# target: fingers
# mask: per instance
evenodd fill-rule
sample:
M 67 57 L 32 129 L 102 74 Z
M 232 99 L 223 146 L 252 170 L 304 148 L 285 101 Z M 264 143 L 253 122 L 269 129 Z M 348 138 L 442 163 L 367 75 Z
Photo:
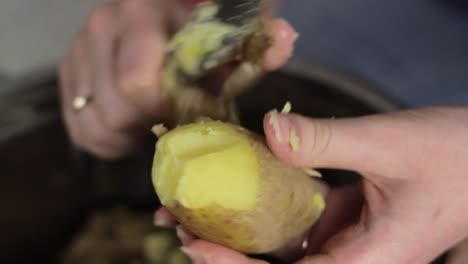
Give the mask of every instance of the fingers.
M 357 222 L 360 216 L 364 200 L 360 184 L 348 186 L 333 189 L 331 190 L 326 201 L 327 207 L 319 220 L 309 234 L 309 239 L 307 255 L 312 255 L 318 253 L 327 240 L 338 233 L 346 227 Z
M 229 71 L 230 75 L 223 85 L 223 92 L 225 96 L 230 97 L 236 96 L 245 89 L 252 86 L 262 75 L 268 72 L 274 71 L 282 67 L 288 61 L 292 54 L 295 42 L 297 38 L 297 34 L 292 27 L 284 19 L 272 19 L 268 26 L 269 27 L 268 31 L 272 34 L 273 44 L 265 53 L 261 65 L 253 65 L 250 63 L 243 63 L 233 71 Z M 259 52 L 257 45 L 251 45 L 251 47 L 255 52 Z
M 448 233 L 460 226 L 453 213 L 448 213 L 446 217 L 434 216 L 439 214 L 441 196 L 451 197 L 453 185 L 449 183 L 450 189 L 444 189 L 447 182 L 464 182 L 452 176 L 448 181 L 446 175 L 457 175 L 456 172 L 439 171 L 440 165 L 446 161 L 456 159 L 457 147 L 463 140 L 458 133 L 459 120 L 448 121 L 457 114 L 453 111 L 444 112 L 424 109 L 419 111 L 341 119 L 313 119 L 294 114 L 279 114 L 273 111 L 265 116 L 264 125 L 268 143 L 274 153 L 286 162 L 301 166 L 324 167 L 358 171 L 364 176 L 363 189 L 365 203 L 358 223 L 352 225 L 329 240 L 317 255 L 305 258 L 297 263 L 335 264 L 374 263 L 427 263 L 448 245 L 465 235 L 464 230 L 460 233 Z M 444 211 L 454 206 L 455 199 L 449 198 L 451 202 L 444 202 Z M 341 218 L 330 211 L 332 216 L 322 215 L 323 222 L 328 218 Z M 345 199 L 340 208 L 349 209 Z M 317 231 L 323 230 L 329 234 L 334 232 L 317 227 Z M 442 194 L 432 200 L 434 192 Z M 432 160 L 430 153 L 436 153 L 436 159 Z M 440 146 L 438 143 L 440 138 L 446 139 Z M 333 223 L 342 227 L 348 223 Z M 444 165 L 444 168 L 461 167 Z M 436 232 L 427 232 L 429 227 Z
M 446 263 L 449 264 L 461 264 L 468 263 L 468 240 L 465 240 L 459 244 L 451 250 L 450 251 L 448 255 Z
M 60 69 L 60 86 L 62 98 L 64 118 L 70 135 L 74 144 L 99 157 L 107 159 L 116 159 L 129 154 L 140 146 L 149 134 L 149 129 L 156 117 L 160 115 L 159 105 L 157 78 L 162 56 L 164 34 L 157 20 L 161 17 L 154 5 L 155 1 L 141 0 L 123 0 L 99 6 L 93 10 L 89 16 L 85 25 L 78 35 Z M 92 102 L 79 112 L 75 111 L 72 106 L 73 99 L 78 96 L 92 96 Z
M 64 116 L 69 134 L 74 144 L 102 158 L 113 159 L 123 157 L 139 147 L 151 125 L 162 117 L 162 107 L 159 96 L 159 72 L 164 59 L 164 45 L 169 28 L 180 24 L 188 11 L 175 1 L 169 3 L 147 0 L 122 0 L 100 6 L 94 9 L 70 50 L 69 54 L 60 68 L 60 78 Z M 276 21 L 274 27 L 277 36 L 274 49 L 279 51 L 270 54 L 265 65 L 265 69 L 274 69 L 283 64 L 291 50 L 292 29 L 285 23 Z M 93 96 L 92 103 L 80 112 L 75 112 L 71 105 L 76 96 Z
M 326 241 L 345 227 L 353 223 L 358 218 L 362 204 L 362 196 L 359 185 L 353 185 L 332 190 L 327 197 L 327 207 L 318 223 L 314 227 L 308 234 L 309 238 L 307 248 L 307 252 L 304 251 L 303 244 L 305 237 L 302 237 L 296 241 L 292 241 L 289 245 L 279 251 L 275 252 L 274 256 L 290 263 L 306 254 L 316 254 Z M 183 245 L 195 252 L 194 259 L 199 259 L 205 256 L 209 261 L 204 263 L 219 263 L 210 261 L 217 261 L 222 258 L 223 263 L 266 263 L 260 260 L 250 259 L 239 253 L 205 241 L 197 240 L 195 236 L 187 229 L 177 224 L 168 211 L 164 208 L 160 208 L 156 213 L 155 219 L 158 226 L 171 227 L 176 227 L 177 234 Z
M 72 63 L 76 70 L 73 74 L 77 77 L 73 87 L 68 88 L 78 96 L 94 96 L 91 104 L 81 111 L 74 114 L 77 126 L 81 127 L 82 141 L 77 143 L 85 149 L 100 157 L 108 159 L 116 159 L 126 154 L 133 149 L 135 142 L 134 138 L 130 137 L 121 124 L 123 120 L 139 120 L 134 117 L 139 115 L 131 106 L 118 92 L 115 88 L 113 65 L 114 65 L 114 47 L 119 31 L 116 3 L 99 6 L 91 14 L 86 25 L 75 43 L 75 47 L 81 47 L 82 52 L 74 55 L 76 60 Z
M 182 249 L 187 256 L 191 258 L 192 263 L 209 264 L 263 264 L 267 262 L 247 258 L 245 255 L 235 251 L 216 244 L 201 240 L 198 240 L 194 234 L 184 227 L 178 224 L 171 214 L 163 206 L 155 212 L 155 225 L 161 227 L 176 227 L 176 232 L 178 237 L 184 246 Z
M 166 208 L 162 207 L 161 207 L 155 212 L 154 219 L 154 224 L 159 227 L 176 227 L 177 223 L 175 219 Z
M 64 104 L 68 106 L 65 110 L 70 121 L 68 122 L 72 129 L 73 133 L 79 133 L 80 137 L 76 141 L 80 147 L 87 149 L 96 154 L 103 157 L 116 158 L 116 154 L 124 151 L 130 147 L 128 145 L 132 140 L 127 140 L 120 134 L 113 131 L 108 131 L 98 110 L 100 106 L 93 103 L 79 112 L 74 111 L 69 104 Z M 96 28 L 88 28 L 82 32 L 82 37 L 78 38 L 71 53 L 71 61 L 67 64 L 72 70 L 67 74 L 73 77 L 73 82 L 67 86 L 69 88 L 64 90 L 71 95 L 64 102 L 71 102 L 74 96 L 94 96 L 96 87 L 93 83 L 96 79 L 95 72 L 91 71 L 96 60 L 90 50 L 93 50 L 91 38 L 97 37 L 96 41 L 101 41 L 101 37 L 105 40 L 110 38 L 96 33 L 92 33 L 100 36 L 93 36 L 85 33 L 99 30 Z M 104 21 L 112 19 L 106 16 L 110 15 L 108 10 L 109 6 L 101 7 L 93 13 L 90 26 L 99 27 L 109 26 L 112 21 L 106 22 Z M 103 52 L 95 54 L 100 56 L 97 60 L 102 61 L 110 58 L 103 57 Z
M 199 3 L 203 1 L 204 0 L 178 0 L 181 2 L 187 5 L 194 5 Z
M 75 115 L 77 119 L 77 124 L 86 127 L 85 131 L 81 131 L 83 138 L 82 147 L 101 157 L 105 157 L 108 159 L 116 159 L 120 157 L 121 153 L 125 153 L 130 149 L 134 143 L 132 138 L 129 138 L 124 134 L 108 129 L 105 125 L 101 118 L 101 116 L 97 111 L 96 107 L 90 106 L 81 111 L 80 113 Z
M 163 63 L 166 38 L 161 15 L 157 16 L 152 12 L 147 12 L 148 5 L 138 4 L 138 1 L 127 1 L 121 3 L 122 16 L 125 21 L 120 36 L 119 46 L 117 50 L 118 57 L 116 59 L 117 84 L 124 96 L 146 113 L 153 116 L 158 113 L 159 87 L 159 73 Z M 156 37 L 155 32 L 160 32 Z
M 297 262 L 297 264 L 351 264 L 374 263 L 390 264 L 397 263 L 427 263 L 431 260 L 420 256 L 421 252 L 416 248 L 406 248 L 401 244 L 411 239 L 413 235 L 409 234 L 403 235 L 399 231 L 400 227 L 396 227 L 387 221 L 373 225 L 367 225 L 364 220 L 357 224 L 350 226 L 327 242 L 320 254 L 309 256 Z
M 322 214 L 319 220 L 310 231 L 303 236 L 296 240 L 292 241 L 285 247 L 280 250 L 275 252 L 274 255 L 279 258 L 290 263 L 306 255 L 313 255 L 319 253 L 324 243 L 346 227 L 356 222 L 360 214 L 363 201 L 360 185 L 353 185 L 332 189 L 328 195 L 326 201 L 327 206 L 325 210 Z
M 291 25 L 287 21 L 283 19 L 277 19 L 272 21 L 271 25 L 271 29 L 273 36 L 274 41 L 272 47 L 266 52 L 264 61 L 263 66 L 265 71 L 274 71 L 278 69 L 284 65 L 289 60 L 293 53 L 295 43 L 297 39 L 298 35 Z
M 194 240 L 190 244 L 183 248 L 183 251 L 192 259 L 193 263 L 216 264 L 267 264 L 267 262 L 260 260 L 253 259 L 249 258 L 242 254 L 238 252 L 224 247 L 219 245 L 204 241 L 200 240 Z
M 197 238 L 191 231 L 181 225 L 178 225 L 176 228 L 176 233 L 179 239 L 183 245 L 186 245 L 190 243 Z
M 160 207 L 155 214 L 155 225 L 161 227 L 167 227 L 171 228 L 175 226 L 177 235 L 184 247 L 182 249 L 186 255 L 192 259 L 192 263 L 215 264 L 264 264 L 267 262 L 249 258 L 243 254 L 216 244 L 201 240 L 198 240 L 196 236 L 191 231 L 180 225 L 179 226 L 173 216 L 164 207 Z
M 385 264 L 398 263 L 412 263 L 404 261 L 402 262 L 394 260 L 400 259 L 396 255 L 397 245 L 392 250 L 391 243 L 386 243 L 392 240 L 391 236 L 386 237 L 386 233 L 380 228 L 371 229 L 362 222 L 351 226 L 335 236 L 325 245 L 320 254 L 309 256 L 297 262 L 297 264 L 334 264 L 381 263 Z M 383 251 L 386 256 L 385 257 L 381 255 Z
M 155 212 L 154 218 L 154 222 L 155 226 L 159 227 L 170 228 L 175 228 L 177 236 L 183 245 L 186 245 L 190 243 L 197 238 L 192 232 L 183 226 L 179 224 L 178 224 L 176 220 L 166 208 L 162 207 Z
M 129 101 L 127 97 L 122 93 L 117 80 L 120 75 L 116 75 L 115 66 L 117 60 L 115 55 L 121 52 L 116 48 L 122 46 L 123 29 L 128 22 L 123 18 L 123 14 L 128 15 L 126 9 L 135 8 L 129 5 L 130 1 L 123 1 L 119 4 L 105 9 L 100 13 L 96 13 L 95 17 L 101 14 L 100 20 L 94 17 L 94 30 L 91 24 L 88 31 L 93 33 L 89 33 L 88 51 L 92 59 L 91 63 L 93 71 L 92 87 L 94 87 L 95 105 L 100 113 L 103 121 L 109 130 L 116 131 L 123 134 L 132 132 L 132 130 L 136 130 L 138 125 L 142 123 L 145 118 L 135 105 Z M 132 5 L 144 5 L 141 8 L 145 7 L 145 1 L 137 0 Z M 89 23 L 93 22 L 93 16 L 92 16 Z

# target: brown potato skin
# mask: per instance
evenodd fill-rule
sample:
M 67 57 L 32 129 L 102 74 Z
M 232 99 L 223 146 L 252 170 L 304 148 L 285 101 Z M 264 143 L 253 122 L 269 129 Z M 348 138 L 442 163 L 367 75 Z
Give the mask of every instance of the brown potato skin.
M 179 222 L 201 238 L 233 249 L 248 254 L 257 254 L 268 253 L 281 248 L 288 242 L 306 232 L 319 218 L 324 208 L 315 207 L 313 200 L 314 195 L 319 194 L 323 197 L 322 190 L 316 181 L 305 174 L 303 170 L 286 165 L 279 160 L 271 153 L 262 137 L 240 127 L 233 126 L 239 131 L 249 137 L 252 146 L 256 152 L 260 167 L 260 180 L 258 202 L 256 208 L 250 211 L 235 211 L 224 208 L 218 205 L 214 205 L 205 208 L 193 210 L 184 207 L 179 203 L 167 208 Z

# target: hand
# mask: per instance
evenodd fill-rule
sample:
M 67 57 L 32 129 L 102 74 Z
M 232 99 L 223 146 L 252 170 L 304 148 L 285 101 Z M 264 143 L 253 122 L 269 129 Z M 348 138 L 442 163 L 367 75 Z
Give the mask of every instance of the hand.
M 186 22 L 190 8 L 185 1 L 165 0 L 122 0 L 108 3 L 94 9 L 73 43 L 60 68 L 60 84 L 63 116 L 72 142 L 79 147 L 102 158 L 111 159 L 120 158 L 138 149 L 146 140 L 146 136 L 150 136 L 150 128 L 164 116 L 163 103 L 160 99 L 159 75 L 164 59 L 164 46 L 169 37 Z M 265 70 L 275 70 L 286 62 L 292 52 L 295 35 L 294 30 L 283 20 L 272 21 L 276 43 L 267 54 L 264 66 Z M 76 96 L 92 96 L 91 104 L 79 112 L 74 111 L 72 105 Z
M 449 253 L 448 252 L 448 257 L 446 261 L 447 264 L 461 264 L 468 263 L 468 239 L 465 239 L 462 243 L 458 244 L 455 248 L 451 249 Z
M 294 114 L 279 115 L 281 135 L 287 139 L 293 126 L 300 138 L 300 149 L 294 153 L 289 145 L 278 142 L 266 116 L 264 126 L 268 143 L 273 152 L 285 162 L 295 165 L 358 171 L 363 177 L 361 193 L 351 186 L 341 190 L 330 190 L 328 207 L 321 219 L 311 231 L 309 238 L 310 248 L 305 257 L 296 263 L 305 264 L 361 264 L 366 263 L 401 264 L 428 263 L 445 251 L 463 240 L 468 234 L 468 176 L 468 135 L 468 107 L 436 107 L 346 119 L 313 119 Z M 191 255 L 208 263 L 227 264 L 261 263 L 229 249 L 200 240 L 193 240 L 185 244 Z M 364 207 L 359 211 L 359 192 L 364 199 Z M 168 219 L 162 210 L 156 214 L 159 219 Z M 298 250 L 290 247 L 285 250 Z

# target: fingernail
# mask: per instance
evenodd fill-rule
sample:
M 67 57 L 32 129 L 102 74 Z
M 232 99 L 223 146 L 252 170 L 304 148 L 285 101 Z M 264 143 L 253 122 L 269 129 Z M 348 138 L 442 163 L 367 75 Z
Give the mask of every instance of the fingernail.
M 168 220 L 156 213 L 154 216 L 154 222 L 153 222 L 156 227 L 170 227 L 171 223 Z
M 277 110 L 270 111 L 269 123 L 272 127 L 277 141 L 281 144 L 288 144 L 292 149 L 297 150 L 299 145 L 299 139 L 297 131 L 292 124 L 289 117 L 288 113 L 280 112 L 279 114 Z
M 293 43 L 296 42 L 299 37 L 299 33 L 284 19 L 280 19 L 278 24 L 281 36 L 286 39 L 291 39 Z M 292 38 L 288 37 L 292 34 Z
M 191 242 L 192 240 L 192 239 L 191 235 L 186 232 L 182 226 L 178 225 L 176 228 L 176 234 L 178 238 L 179 238 L 182 243 L 183 244 L 185 245 Z
M 207 264 L 207 263 L 202 256 L 197 253 L 186 247 L 181 247 L 180 249 L 186 256 L 190 258 L 193 264 Z

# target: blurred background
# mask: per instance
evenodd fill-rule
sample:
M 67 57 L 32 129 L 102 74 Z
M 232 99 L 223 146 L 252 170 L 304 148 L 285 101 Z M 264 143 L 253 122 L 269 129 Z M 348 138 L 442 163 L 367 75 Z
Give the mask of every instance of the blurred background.
M 0 235 L 0 263 L 126 263 L 143 260 L 142 242 L 147 235 L 161 231 L 147 226 L 151 213 L 158 205 L 152 189 L 149 175 L 153 151 L 152 147 L 136 156 L 117 162 L 106 162 L 78 151 L 70 144 L 60 117 L 56 68 L 92 8 L 105 0 L 1 0 L 0 5 L 0 180 Z M 359 0 L 340 1 L 320 0 L 284 0 L 279 12 L 293 24 L 300 34 L 293 60 L 284 69 L 267 77 L 252 90 L 239 98 L 242 119 L 245 125 L 257 131 L 263 113 L 274 107 L 279 107 L 287 100 L 291 100 L 297 112 L 310 115 L 344 117 L 398 110 L 402 108 L 440 104 L 465 104 L 468 100 L 468 30 L 467 5 L 465 1 L 416 0 L 412 1 L 397 0 L 391 1 Z M 339 177 L 350 173 L 329 171 L 325 173 L 331 183 L 340 184 Z M 123 239 L 128 232 L 135 235 L 133 241 Z M 169 257 L 167 242 L 160 250 Z M 156 263 L 170 263 L 166 260 L 152 260 Z M 95 251 L 96 245 L 100 245 L 100 253 Z M 260 104 L 255 98 L 265 98 Z M 106 245 L 119 245 L 102 249 Z M 271 97 L 272 89 L 277 94 Z
M 467 85 L 468 81 L 468 69 L 466 63 L 468 59 L 468 34 L 466 30 L 468 26 L 468 5 L 466 1 L 458 0 L 373 1 L 369 0 L 334 1 L 320 0 L 309 1 L 303 0 L 280 1 L 279 14 L 289 20 L 296 28 L 300 34 L 295 57 L 312 62 L 317 62 L 372 82 L 381 92 L 393 97 L 411 106 L 422 106 L 432 104 L 462 104 L 468 101 Z M 0 78 L 3 82 L 20 80 L 31 74 L 36 74 L 55 65 L 61 58 L 92 8 L 106 0 L 84 0 L 80 1 L 62 0 L 5 0 L 0 3 Z M 2 85 L 0 91 L 5 91 L 8 86 Z
M 88 14 L 97 4 L 105 2 L 104 0 L 84 0 L 80 1 L 64 0 L 5 0 L 0 2 L 0 73 L 5 79 L 13 81 L 22 77 L 26 74 L 33 73 L 55 66 L 61 60 L 63 55 L 72 41 L 74 36 L 84 22 Z

